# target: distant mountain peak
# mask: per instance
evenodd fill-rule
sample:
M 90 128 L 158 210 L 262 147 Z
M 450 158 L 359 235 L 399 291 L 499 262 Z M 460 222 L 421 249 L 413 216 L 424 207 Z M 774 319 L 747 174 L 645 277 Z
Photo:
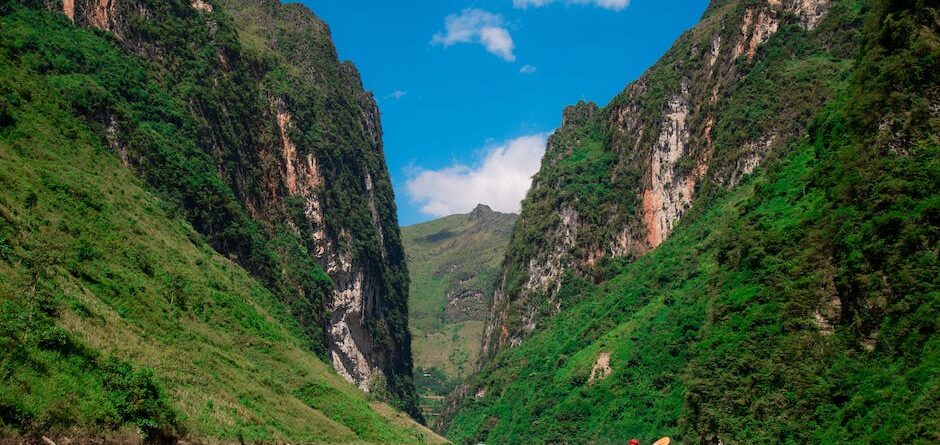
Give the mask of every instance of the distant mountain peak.
M 471 211 L 470 216 L 474 217 L 478 217 L 487 216 L 495 213 L 492 208 L 484 204 L 479 204 Z

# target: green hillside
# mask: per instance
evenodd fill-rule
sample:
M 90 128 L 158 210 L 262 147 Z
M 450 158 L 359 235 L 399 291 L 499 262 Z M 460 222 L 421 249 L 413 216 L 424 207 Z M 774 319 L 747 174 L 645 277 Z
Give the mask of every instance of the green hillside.
M 426 416 L 433 420 L 442 396 L 448 394 L 462 378 L 475 368 L 489 296 L 494 288 L 499 267 L 517 215 L 494 212 L 487 206 L 479 205 L 471 213 L 453 215 L 429 222 L 401 228 L 411 278 L 409 306 L 414 355 L 416 384 Z
M 158 195 L 124 165 L 95 120 L 81 117 L 100 109 L 118 109 L 135 136 L 147 141 L 150 155 L 189 172 L 197 172 L 202 158 L 187 151 L 187 113 L 138 60 L 124 55 L 104 33 L 76 28 L 62 15 L 5 5 L 0 27 L 0 223 L 0 436 L 124 437 L 127 441 L 187 438 L 194 440 L 333 443 L 440 443 L 439 437 L 350 385 L 311 351 L 309 332 L 291 314 L 291 308 L 238 265 L 216 252 L 186 220 L 180 207 Z M 197 196 L 211 196 L 213 178 L 186 177 Z M 330 284 L 322 273 L 309 279 Z
M 635 262 L 617 261 L 608 266 L 612 278 L 594 284 L 574 277 L 567 280 L 558 294 L 567 305 L 520 346 L 502 351 L 464 388 L 447 435 L 458 443 L 624 443 L 633 436 L 646 443 L 665 435 L 682 444 L 829 444 L 862 443 L 929 444 L 940 442 L 940 251 L 940 47 L 938 10 L 924 1 L 877 0 L 864 4 L 866 19 L 853 68 L 831 79 L 837 95 L 809 124 L 806 132 L 736 189 L 700 200 L 665 243 Z M 779 34 L 766 43 L 773 48 L 798 48 L 798 35 Z

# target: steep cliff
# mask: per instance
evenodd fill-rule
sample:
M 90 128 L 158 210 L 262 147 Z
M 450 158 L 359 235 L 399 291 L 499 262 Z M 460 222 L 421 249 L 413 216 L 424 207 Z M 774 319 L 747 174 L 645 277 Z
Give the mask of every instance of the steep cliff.
M 800 133 L 808 119 L 834 95 L 832 81 L 844 72 L 854 47 L 859 4 L 822 0 L 713 1 L 696 27 L 682 35 L 662 59 L 605 107 L 583 102 L 564 111 L 563 124 L 550 138 L 542 166 L 525 201 L 493 301 L 484 337 L 484 357 L 491 357 L 504 348 L 517 345 L 547 317 L 551 317 L 570 302 L 557 294 L 566 276 L 597 280 L 605 276 L 605 265 L 618 258 L 636 259 L 663 243 L 694 203 L 732 187 Z
M 262 228 L 264 221 L 249 218 L 208 153 L 200 149 L 198 133 L 208 128 L 197 124 L 190 111 L 196 102 L 178 97 L 155 69 L 168 60 L 133 57 L 114 34 L 77 27 L 62 13 L 7 3 L 0 5 L 0 291 L 0 439 L 12 443 L 172 443 L 180 440 L 199 443 L 445 443 L 441 438 L 350 383 L 310 350 L 324 345 L 314 320 L 324 309 L 309 305 L 309 319 L 299 309 L 330 296 L 330 280 L 287 233 Z M 291 121 L 276 118 L 276 108 L 271 111 L 271 135 Z M 200 17 L 188 5 L 173 17 Z M 121 8 L 117 7 L 106 23 L 118 27 Z M 182 90 L 209 93 L 193 84 L 179 86 Z M 302 145 L 285 143 L 277 148 L 302 150 Z M 251 164 L 228 165 L 237 172 Z M 138 32 L 126 25 L 123 37 Z M 224 108 L 228 102 L 206 102 Z
M 418 417 L 411 375 L 410 337 L 407 328 L 407 270 L 399 236 L 391 186 L 384 160 L 379 112 L 371 95 L 364 91 L 354 66 L 338 60 L 327 26 L 302 5 L 269 0 L 184 1 L 34 0 L 25 3 L 60 12 L 75 24 L 105 31 L 125 53 L 140 58 L 170 95 L 184 106 L 187 116 L 173 116 L 168 123 L 180 128 L 171 150 L 154 144 L 129 110 L 106 103 L 94 103 L 79 113 L 96 123 L 122 161 L 177 207 L 212 246 L 251 272 L 287 303 L 305 330 L 310 349 L 330 359 L 339 373 L 363 389 L 372 391 Z M 112 95 L 127 96 L 126 86 L 116 81 L 107 87 Z
M 816 21 L 790 16 L 795 24 L 765 27 L 777 32 L 755 48 L 753 62 L 746 62 L 751 46 L 732 44 L 730 55 L 751 69 L 723 99 L 725 114 L 711 125 L 706 117 L 694 118 L 697 104 L 656 86 L 663 75 L 684 91 L 674 69 L 654 70 L 639 82 L 649 92 L 663 91 L 655 107 L 654 157 L 642 155 L 634 181 L 611 187 L 635 202 L 630 235 L 640 256 L 601 261 L 599 273 L 585 268 L 595 245 L 584 234 L 616 234 L 622 226 L 599 230 L 591 205 L 607 203 L 592 185 L 607 186 L 607 168 L 583 168 L 591 157 L 615 164 L 618 158 L 593 139 L 584 122 L 608 123 L 611 115 L 586 104 L 567 110 L 565 126 L 557 134 L 517 227 L 534 224 L 533 209 L 556 213 L 548 239 L 527 254 L 555 254 L 554 271 L 541 277 L 563 277 L 560 284 L 530 278 L 531 288 L 554 289 L 545 314 L 527 337 L 514 347 L 490 343 L 500 350 L 451 398 L 444 427 L 454 442 L 495 444 L 622 443 L 637 437 L 643 444 L 665 435 L 682 444 L 815 443 L 936 443 L 940 410 L 940 303 L 940 198 L 940 24 L 937 6 L 927 1 L 833 1 L 824 17 Z M 712 148 L 709 165 L 678 225 L 647 225 L 669 220 L 675 185 L 699 171 L 695 162 L 685 162 L 686 174 L 673 173 L 671 187 L 656 188 L 656 181 L 638 172 L 665 172 L 674 146 Z M 769 151 L 749 176 L 752 143 L 731 154 L 722 141 L 751 140 L 778 128 L 793 128 L 774 139 L 790 141 Z M 788 6 L 777 2 L 714 2 L 703 23 L 723 11 L 752 25 L 766 19 L 754 8 Z M 568 172 L 558 191 L 566 200 L 543 202 L 549 173 Z M 504 330 L 508 339 L 523 338 L 524 319 Z M 658 198 L 653 219 L 641 204 L 650 193 Z M 776 108 L 797 104 L 793 96 L 806 101 L 808 109 Z M 564 258 L 588 258 L 582 263 L 565 262 Z M 730 21 L 737 34 L 741 21 Z M 820 108 L 814 100 L 828 98 Z

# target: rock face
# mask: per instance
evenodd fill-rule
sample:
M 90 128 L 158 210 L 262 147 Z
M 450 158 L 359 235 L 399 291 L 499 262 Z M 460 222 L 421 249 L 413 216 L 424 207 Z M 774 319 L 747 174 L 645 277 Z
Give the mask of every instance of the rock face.
M 597 266 L 617 258 L 635 259 L 660 245 L 700 196 L 740 183 L 767 156 L 790 142 L 802 130 L 801 125 L 833 94 L 816 79 L 807 80 L 804 92 L 780 91 L 776 97 L 758 97 L 753 94 L 768 69 L 784 62 L 766 57 L 763 50 L 778 33 L 816 33 L 819 48 L 836 46 L 829 31 L 819 31 L 831 6 L 829 0 L 765 0 L 757 2 L 715 1 L 709 6 L 700 24 L 684 34 L 658 63 L 604 108 L 582 103 L 565 110 L 562 126 L 550 139 L 540 172 L 535 176 L 503 267 L 499 287 L 495 290 L 484 335 L 483 357 L 491 357 L 502 349 L 520 344 L 538 325 L 541 318 L 553 316 L 566 303 L 557 297 L 568 269 L 584 279 L 598 278 Z M 744 109 L 750 105 L 773 110 L 768 116 L 752 116 Z
M 182 203 L 195 227 L 210 239 L 214 247 L 253 273 L 287 303 L 307 335 L 312 349 L 329 358 L 339 373 L 366 391 L 375 390 L 418 418 L 412 383 L 411 341 L 407 326 L 407 268 L 400 240 L 391 185 L 384 159 L 379 111 L 371 94 L 364 91 L 357 71 L 349 62 L 339 62 L 327 25 L 300 4 L 282 4 L 276 0 L 43 0 L 48 8 L 61 11 L 76 24 L 112 32 L 126 51 L 147 60 L 187 106 L 199 125 L 195 130 L 201 153 L 210 157 L 234 201 L 225 209 L 243 219 L 196 216 L 205 211 Z M 142 155 L 122 152 L 121 124 L 108 123 L 110 141 L 126 164 L 160 188 L 164 179 L 150 178 Z M 188 52 L 177 43 L 186 40 L 201 51 Z

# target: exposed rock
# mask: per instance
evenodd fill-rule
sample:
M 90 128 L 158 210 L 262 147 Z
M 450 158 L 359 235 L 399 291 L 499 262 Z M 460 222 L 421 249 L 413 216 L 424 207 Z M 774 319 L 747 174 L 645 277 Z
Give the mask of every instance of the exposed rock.
M 365 188 L 368 195 L 369 209 L 373 224 L 376 230 L 378 236 L 379 246 L 383 258 L 386 258 L 385 244 L 385 239 L 378 210 L 371 173 L 367 172 L 365 178 Z
M 786 10 L 799 16 L 803 25 L 809 30 L 813 30 L 825 16 L 829 9 L 831 0 L 785 0 L 785 6 Z
M 184 81 L 205 82 L 192 90 L 237 87 L 240 94 L 185 97 L 183 101 L 196 118 L 199 148 L 214 161 L 219 176 L 244 209 L 236 209 L 257 222 L 256 242 L 217 244 L 213 246 L 263 280 L 285 303 L 306 302 L 290 307 L 311 338 L 311 346 L 329 354 L 339 373 L 366 390 L 378 372 L 383 374 L 391 392 L 418 418 L 412 386 L 410 336 L 407 330 L 407 273 L 395 217 L 393 195 L 384 160 L 380 116 L 372 94 L 363 90 L 360 78 L 353 64 L 339 61 L 327 26 L 303 5 L 270 0 L 187 0 L 182 5 L 203 16 L 185 31 L 192 45 L 215 50 L 197 53 L 204 78 Z M 175 56 L 174 44 L 137 28 L 148 20 L 165 20 L 177 12 L 171 8 L 147 9 L 151 2 L 125 0 L 43 0 L 47 7 L 63 12 L 78 25 L 111 32 L 124 50 L 144 59 L 168 60 Z M 104 120 L 108 142 L 126 165 L 135 163 L 135 154 L 122 149 L 121 121 L 111 125 Z M 192 74 L 178 67 L 192 61 L 188 59 L 166 64 L 158 75 L 161 81 L 174 82 Z M 253 268 L 255 246 L 270 242 L 279 250 L 269 264 Z M 333 282 L 333 293 L 327 296 L 308 272 L 314 263 L 320 265 Z M 288 74 L 290 87 L 270 85 L 272 68 Z M 306 137 L 312 128 L 335 128 L 330 140 Z M 310 262 L 296 268 L 287 263 L 291 255 L 309 255 Z M 245 38 L 258 46 L 249 54 L 241 49 Z M 352 222 L 368 218 L 374 223 L 363 227 Z M 271 241 L 276 235 L 291 239 L 283 244 Z M 223 11 L 231 20 L 216 20 L 215 15 Z M 338 194 L 353 198 L 348 201 L 329 198 Z M 208 224 L 199 231 L 224 230 Z
M 485 306 L 486 302 L 486 298 L 483 292 L 473 289 L 456 292 L 449 292 L 446 296 L 445 316 L 447 321 L 455 323 L 470 320 L 482 320 L 486 314 Z
M 700 161 L 693 171 L 684 173 L 677 171 L 677 165 L 682 158 L 688 154 L 686 148 L 689 136 L 687 125 L 689 108 L 683 95 L 676 95 L 669 100 L 662 124 L 659 137 L 653 148 L 650 164 L 650 186 L 642 193 L 643 219 L 646 228 L 646 239 L 649 246 L 656 248 L 671 232 L 673 227 L 692 202 L 695 186 L 707 168 L 707 164 Z
M 364 313 L 367 308 L 363 299 L 363 271 L 354 270 L 349 258 L 345 257 L 340 259 L 328 273 L 333 277 L 337 288 L 330 308 L 332 312 L 328 331 L 330 356 L 338 373 L 368 392 L 372 379 L 375 365 L 370 357 L 372 352 L 372 339 L 363 327 Z
M 281 147 L 282 173 L 281 177 L 290 196 L 301 196 L 304 200 L 304 213 L 309 220 L 313 229 L 312 237 L 316 243 L 315 251 L 322 264 L 329 263 L 332 259 L 323 258 L 327 251 L 336 252 L 337 248 L 328 246 L 322 203 L 319 195 L 320 189 L 324 184 L 323 177 L 319 170 L 318 163 L 313 153 L 308 153 L 303 159 L 299 159 L 296 145 L 289 136 L 292 128 L 292 117 L 283 99 L 275 98 L 271 104 L 274 109 Z
M 383 383 L 400 385 L 404 381 L 410 382 L 411 361 L 410 337 L 400 338 L 403 333 L 391 331 L 384 316 L 393 291 L 405 296 L 406 289 L 390 289 L 384 264 L 404 267 L 403 251 L 399 248 L 392 257 L 388 249 L 389 235 L 381 206 L 377 192 L 379 184 L 375 172 L 367 169 L 359 180 L 359 188 L 346 189 L 343 193 L 363 193 L 366 204 L 363 209 L 371 220 L 376 242 L 376 255 L 353 254 L 357 241 L 350 230 L 342 226 L 332 228 L 326 218 L 327 207 L 317 193 L 309 193 L 320 187 L 338 187 L 327 182 L 319 172 L 317 158 L 309 153 L 303 162 L 295 163 L 295 173 L 306 204 L 306 214 L 314 231 L 311 236 L 315 244 L 316 258 L 333 281 L 333 299 L 326 305 L 330 315 L 326 328 L 328 349 L 335 368 L 340 374 L 366 391 L 371 390 L 377 374 L 381 374 Z M 360 124 L 367 138 L 381 154 L 381 130 L 379 126 L 377 109 L 372 101 L 363 102 Z M 396 376 L 400 372 L 408 372 L 407 381 Z M 382 335 L 381 340 L 377 340 L 375 334 L 377 328 Z M 394 244 L 398 244 L 398 234 L 395 230 Z
M 197 10 L 203 12 L 209 13 L 213 11 L 212 5 L 204 0 L 192 0 L 192 7 Z
M 301 157 L 290 135 L 292 128 L 292 116 L 282 98 L 272 100 L 280 140 L 282 161 L 282 179 L 289 195 L 303 198 L 305 214 L 312 229 L 311 237 L 314 241 L 317 261 L 322 264 L 334 283 L 332 299 L 328 304 L 330 314 L 327 329 L 327 346 L 334 366 L 339 374 L 366 391 L 370 389 L 374 373 L 382 364 L 376 353 L 372 338 L 363 323 L 374 308 L 374 287 L 365 284 L 368 279 L 363 270 L 342 247 L 352 244 L 351 236 L 343 229 L 337 241 L 328 236 L 320 193 L 325 183 L 313 152 Z M 364 187 L 368 195 L 369 211 L 380 240 L 380 251 L 385 255 L 384 240 L 374 193 L 374 187 L 371 174 L 367 173 L 364 179 Z
M 95 0 L 92 3 L 87 15 L 89 21 L 91 25 L 99 29 L 109 31 L 114 31 L 113 21 L 112 21 L 115 16 L 116 0 Z
M 615 257 L 621 257 L 633 255 L 638 255 L 644 253 L 649 248 L 644 240 L 640 240 L 634 237 L 635 230 L 631 227 L 624 227 L 617 235 L 611 243 L 609 250 L 611 255 Z
M 63 0 L 63 11 L 70 21 L 75 21 L 75 0 Z
M 721 34 L 716 34 L 712 41 L 711 50 L 709 54 L 709 59 L 708 61 L 709 67 L 713 67 L 718 60 L 720 54 L 721 48 Z
M 759 48 L 775 35 L 792 13 L 808 29 L 813 29 L 825 16 L 831 0 L 762 0 L 725 8 L 716 2 L 706 13 L 702 25 L 684 35 L 659 63 L 629 86 L 604 109 L 584 102 L 566 108 L 558 134 L 565 137 L 551 138 L 541 170 L 552 173 L 536 175 L 527 200 L 537 200 L 532 207 L 542 213 L 536 216 L 523 214 L 519 222 L 524 227 L 535 224 L 544 235 L 534 242 L 539 247 L 509 253 L 498 287 L 494 292 L 484 338 L 484 355 L 491 357 L 503 347 L 517 344 L 560 304 L 556 296 L 566 270 L 588 278 L 592 269 L 609 257 L 637 258 L 660 245 L 692 206 L 703 180 L 727 187 L 734 186 L 755 169 L 774 150 L 788 142 L 795 133 L 794 122 L 767 124 L 762 138 L 749 142 L 729 141 L 727 127 L 729 101 L 737 92 L 743 72 L 755 65 L 740 62 L 763 58 Z M 572 178 L 553 179 L 556 183 L 544 182 L 539 178 L 578 174 L 557 170 L 586 142 L 580 139 L 598 135 L 588 143 L 601 145 L 606 153 L 613 153 L 617 159 L 601 178 L 604 186 L 613 191 L 585 222 L 571 213 L 585 204 L 578 197 L 551 193 Z M 615 197 L 635 192 L 635 200 Z M 776 100 L 785 103 L 794 99 L 781 97 Z M 714 133 L 724 131 L 720 140 Z
M 744 55 L 750 60 L 753 59 L 756 54 L 758 46 L 767 41 L 771 36 L 777 32 L 780 23 L 775 13 L 764 8 L 748 8 L 745 13 L 741 29 L 741 36 L 734 50 L 732 58 L 736 59 Z
M 592 369 L 588 382 L 592 383 L 598 380 L 602 380 L 609 376 L 612 371 L 610 363 L 610 352 L 601 352 L 592 368 Z
M 775 145 L 778 139 L 777 134 L 771 134 L 759 140 L 749 143 L 743 147 L 742 154 L 735 162 L 735 166 L 732 171 L 730 177 L 723 183 L 732 187 L 738 185 L 744 177 L 751 174 L 754 170 L 772 149 Z

